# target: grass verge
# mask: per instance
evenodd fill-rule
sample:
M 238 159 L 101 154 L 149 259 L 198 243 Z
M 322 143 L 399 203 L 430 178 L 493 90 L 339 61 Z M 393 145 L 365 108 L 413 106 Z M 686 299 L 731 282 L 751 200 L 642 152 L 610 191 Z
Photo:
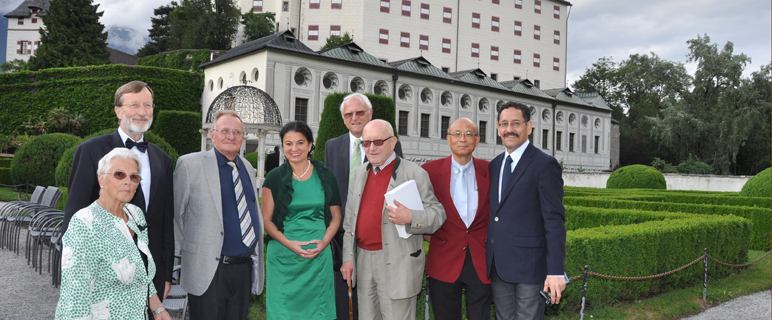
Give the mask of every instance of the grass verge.
M 585 311 L 585 319 L 629 319 L 633 320 L 644 319 L 660 319 L 664 320 L 677 319 L 696 314 L 708 308 L 741 296 L 752 294 L 761 291 L 770 289 L 772 285 L 770 274 L 772 258 L 769 256 L 761 261 L 747 268 L 738 268 L 736 273 L 722 279 L 714 280 L 709 279 L 707 289 L 707 304 L 702 299 L 702 285 L 679 289 L 650 298 L 630 302 L 622 303 L 609 307 Z M 549 320 L 579 319 L 579 312 L 567 312 L 560 315 L 545 317 Z M 767 253 L 762 251 L 749 250 L 749 261 L 754 261 Z M 576 284 L 581 285 L 581 281 L 577 279 Z
M 18 194 L 15 188 L 0 187 L 0 201 L 6 202 L 10 201 L 14 201 L 18 200 Z

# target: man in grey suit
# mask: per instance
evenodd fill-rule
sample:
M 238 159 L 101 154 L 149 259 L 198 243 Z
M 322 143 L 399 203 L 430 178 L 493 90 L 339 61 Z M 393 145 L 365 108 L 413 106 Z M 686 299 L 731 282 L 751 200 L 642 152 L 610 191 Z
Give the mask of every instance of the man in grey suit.
M 239 116 L 233 111 L 219 111 L 214 126 L 210 131 L 214 149 L 186 155 L 179 158 L 174 174 L 175 232 L 176 239 L 181 243 L 182 265 L 182 286 L 188 293 L 191 320 L 202 319 L 246 319 L 251 294 L 262 294 L 264 281 L 263 236 L 264 226 L 255 191 L 255 170 L 248 161 L 238 155 L 243 141 L 243 124 Z
M 367 161 L 365 150 L 361 145 L 363 128 L 370 122 L 372 115 L 372 105 L 368 98 L 360 93 L 353 93 L 346 96 L 340 106 L 340 111 L 344 122 L 349 132 L 327 141 L 325 147 L 324 164 L 332 170 L 337 180 L 341 198 L 341 219 L 345 220 L 345 211 L 349 182 L 356 168 Z M 344 230 L 341 226 L 330 245 L 333 253 L 333 262 L 337 318 L 341 320 L 348 319 L 349 303 L 346 282 L 339 271 L 342 264 L 341 254 Z M 352 289 L 353 318 L 358 320 L 358 302 L 356 289 Z M 394 150 L 398 157 L 402 157 L 401 145 L 398 140 Z
M 343 262 L 341 273 L 350 285 L 358 286 L 359 318 L 378 320 L 405 319 L 415 319 L 417 296 L 420 292 L 424 273 L 425 257 L 422 234 L 431 234 L 440 228 L 446 217 L 444 209 L 435 196 L 429 176 L 420 166 L 396 156 L 394 150 L 397 139 L 390 124 L 383 120 L 372 120 L 363 130 L 363 142 L 370 164 L 360 166 L 356 169 L 348 191 L 347 214 L 344 221 Z M 399 202 L 395 202 L 396 207 L 386 205 L 383 194 L 409 180 L 415 181 L 425 210 L 410 210 Z M 409 238 L 400 238 L 395 225 L 404 226 Z

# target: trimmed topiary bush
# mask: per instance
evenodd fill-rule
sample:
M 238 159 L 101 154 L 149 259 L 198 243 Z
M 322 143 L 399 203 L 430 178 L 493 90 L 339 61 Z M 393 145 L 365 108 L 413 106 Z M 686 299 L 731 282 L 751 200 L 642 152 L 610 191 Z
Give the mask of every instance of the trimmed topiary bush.
M 10 168 L 12 164 L 12 158 L 2 158 L 4 159 L 0 159 L 0 168 Z
M 161 137 L 167 142 L 181 155 L 201 151 L 201 140 L 195 138 L 201 136 L 199 131 L 202 127 L 201 115 L 199 112 L 177 111 L 160 111 L 155 118 L 154 133 Z
M 64 151 L 56 167 L 55 174 L 55 182 L 57 187 L 67 187 L 68 182 L 75 150 L 77 146 L 77 144 Z M 155 134 L 147 132 L 143 135 L 147 141 L 155 144 L 171 157 L 173 166 L 176 166 L 176 162 L 179 157 L 179 155 L 173 147 L 162 138 Z M 111 134 L 117 129 L 105 129 L 86 137 L 82 141 L 84 142 L 95 137 L 107 134 Z
M 256 152 L 251 152 L 253 153 L 248 153 L 244 156 L 247 161 L 249 161 L 252 166 L 256 169 L 257 167 L 258 157 L 258 153 Z
M 741 196 L 752 197 L 764 197 L 768 198 L 772 197 L 772 168 L 767 168 L 750 179 L 746 183 L 743 187 L 740 193 Z
M 607 188 L 612 189 L 626 189 L 630 188 L 653 189 L 666 189 L 666 182 L 663 175 L 655 168 L 643 165 L 631 165 L 617 169 L 612 173 L 607 181 Z
M 58 133 L 46 134 L 34 137 L 17 150 L 13 159 L 11 174 L 12 181 L 16 184 L 28 183 L 33 185 L 50 186 L 55 184 L 55 169 L 61 158 L 65 150 L 80 143 L 82 139 L 73 135 Z
M 333 93 L 328 95 L 325 100 L 318 132 L 315 143 L 315 148 L 313 158 L 319 161 L 324 161 L 325 144 L 328 140 L 336 137 L 348 132 L 340 112 L 340 106 L 344 97 L 351 94 L 349 91 L 344 93 Z M 383 119 L 391 123 L 394 130 L 394 136 L 398 136 L 395 121 L 395 104 L 392 98 L 384 95 L 366 94 L 373 107 L 373 112 L 372 119 Z
M 13 185 L 13 182 L 11 178 L 11 168 L 4 168 L 0 167 L 0 184 L 5 185 Z

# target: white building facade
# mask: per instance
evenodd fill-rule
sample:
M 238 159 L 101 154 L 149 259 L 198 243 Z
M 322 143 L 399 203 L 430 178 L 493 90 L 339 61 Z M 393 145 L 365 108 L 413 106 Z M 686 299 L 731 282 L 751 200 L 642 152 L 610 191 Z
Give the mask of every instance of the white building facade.
M 393 97 L 396 105 L 395 122 L 405 157 L 419 163 L 448 156 L 451 152 L 445 137 L 449 124 L 461 117 L 468 117 L 478 125 L 481 136 L 481 142 L 475 152 L 476 157 L 490 160 L 506 149 L 498 142 L 496 127 L 497 107 L 507 101 L 519 101 L 531 107 L 534 131 L 531 140 L 534 145 L 562 162 L 567 170 L 578 169 L 597 171 L 610 169 L 611 109 L 598 97 L 589 103 L 567 89 L 541 91 L 529 80 L 524 79 L 505 82 L 494 81 L 479 68 L 447 74 L 423 57 L 385 63 L 354 43 L 323 51 L 315 52 L 286 31 L 236 47 L 216 59 L 202 65 L 205 76 L 205 87 L 202 97 L 202 115 L 205 116 L 213 100 L 229 87 L 241 85 L 245 79 L 248 85 L 262 89 L 272 97 L 279 107 L 283 121 L 300 120 L 307 122 L 316 134 L 319 126 L 326 96 L 334 92 L 356 92 L 379 94 Z M 277 134 L 268 136 L 266 146 L 280 145 Z
M 256 13 L 272 12 L 276 14 L 277 30 L 290 30 L 312 50 L 319 50 L 330 36 L 340 36 L 348 32 L 359 46 L 381 60 L 392 61 L 410 57 L 422 56 L 447 73 L 478 68 L 492 71 L 489 76 L 498 81 L 529 79 L 539 88 L 557 88 L 566 86 L 566 50 L 567 24 L 571 3 L 561 0 L 482 0 L 474 1 L 438 0 L 238 0 L 243 12 L 252 11 Z
M 18 59 L 28 61 L 31 56 L 37 54 L 37 49 L 40 44 L 40 38 L 39 29 L 44 27 L 42 19 L 49 5 L 49 0 L 25 0 L 14 10 L 4 15 L 8 20 L 6 54 L 6 61 Z

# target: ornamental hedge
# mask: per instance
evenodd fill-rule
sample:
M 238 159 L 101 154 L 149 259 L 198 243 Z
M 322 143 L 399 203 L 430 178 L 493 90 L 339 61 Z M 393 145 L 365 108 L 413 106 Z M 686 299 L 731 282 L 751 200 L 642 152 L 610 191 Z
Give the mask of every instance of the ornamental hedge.
M 767 168 L 750 179 L 746 183 L 741 190 L 740 195 L 748 197 L 763 197 L 768 199 L 772 197 L 772 168 Z
M 202 120 L 200 112 L 179 111 L 160 111 L 156 116 L 155 119 L 154 133 L 161 137 L 167 142 L 181 155 L 201 151 L 201 135 L 199 130 L 202 128 Z
M 344 97 L 352 93 L 348 92 L 344 93 L 334 93 L 330 94 L 325 98 L 324 107 L 321 117 L 320 125 L 315 143 L 315 148 L 313 158 L 319 161 L 324 161 L 325 144 L 328 140 L 336 137 L 348 132 L 339 109 Z M 392 98 L 384 95 L 366 94 L 373 107 L 372 119 L 382 119 L 388 121 L 392 126 L 394 130 L 394 136 L 398 137 L 397 130 L 395 123 L 395 104 Z
M 609 177 L 607 181 L 607 189 L 625 189 L 634 188 L 657 189 L 666 189 L 666 182 L 662 173 L 655 168 L 643 165 L 633 165 L 620 168 L 614 171 Z
M 155 111 L 174 110 L 200 112 L 200 98 L 203 87 L 203 75 L 199 73 L 152 67 L 116 65 L 111 65 L 46 69 L 34 72 L 26 71 L 0 74 L 0 134 L 16 134 L 23 122 L 36 118 L 44 118 L 49 110 L 62 106 L 72 113 L 79 113 L 85 116 L 88 120 L 80 130 L 83 135 L 88 135 L 106 128 L 114 128 L 117 123 L 113 105 L 115 92 L 118 87 L 133 80 L 141 80 L 147 82 L 155 93 L 154 102 L 156 106 Z
M 65 150 L 80 143 L 82 139 L 73 135 L 58 133 L 46 134 L 34 137 L 24 144 L 16 151 L 11 168 L 11 175 L 12 181 L 16 184 L 28 183 L 34 185 L 47 186 L 51 186 L 55 184 L 55 174 L 54 170 L 62 157 Z
M 182 70 L 193 71 L 197 70 L 199 65 L 209 61 L 211 51 L 207 49 L 202 49 L 198 50 L 181 50 L 157 54 L 139 58 L 136 65 L 149 66 Z
M 67 187 L 75 150 L 78 145 L 77 144 L 64 151 L 59 162 L 57 164 L 55 168 L 55 182 L 57 187 Z M 147 141 L 155 144 L 172 158 L 172 165 L 175 166 L 179 155 L 173 147 L 162 138 L 155 134 L 150 132 L 145 132 L 144 137 Z M 105 129 L 83 139 L 84 142 L 90 139 L 102 135 L 111 134 L 117 129 Z

